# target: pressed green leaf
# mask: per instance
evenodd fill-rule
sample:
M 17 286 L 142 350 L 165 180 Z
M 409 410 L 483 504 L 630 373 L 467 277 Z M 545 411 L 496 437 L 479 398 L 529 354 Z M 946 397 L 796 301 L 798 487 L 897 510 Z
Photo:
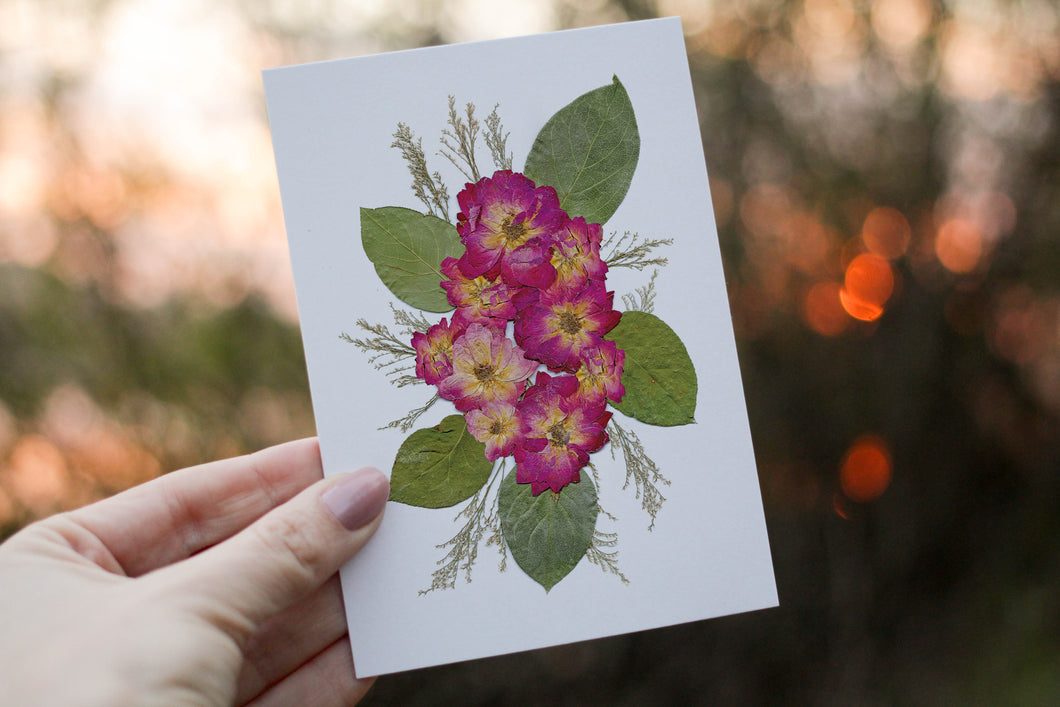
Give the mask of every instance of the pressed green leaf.
M 588 222 L 604 224 L 614 213 L 626 196 L 639 158 L 640 140 L 633 108 L 626 90 L 615 76 L 612 83 L 582 95 L 553 115 L 539 133 L 529 153 L 524 171 L 526 175 L 540 185 L 549 185 L 556 189 L 562 206 L 570 215 L 584 217 Z
M 626 352 L 622 378 L 625 394 L 620 403 L 611 403 L 615 408 L 627 415 L 649 424 L 665 426 L 683 425 L 694 422 L 698 383 L 694 367 L 686 348 L 675 332 L 659 318 L 649 313 L 632 311 L 623 313 L 619 324 L 605 336 Z
M 454 226 L 439 218 L 402 207 L 384 207 L 375 209 L 361 208 L 360 215 L 362 244 L 379 277 L 395 296 L 411 306 L 427 311 L 441 313 L 453 309 L 439 283 L 445 279 L 439 269 L 441 262 L 447 257 L 459 257 L 464 249 Z
M 396 456 L 390 481 L 391 485 L 390 500 L 418 507 L 433 508 L 450 507 L 470 497 L 484 485 L 494 465 L 485 458 L 485 445 L 475 440 L 468 431 L 462 414 L 447 416 L 438 426 L 418 430 L 412 433 L 401 446 Z
M 533 579 L 543 586 L 547 592 L 575 568 L 591 544 L 598 512 L 597 494 L 588 474 L 582 474 L 579 482 L 568 485 L 558 494 L 546 490 L 534 498 L 530 484 L 516 483 L 516 471 L 512 470 L 502 482 L 498 498 L 499 515 L 504 538 L 517 564 Z

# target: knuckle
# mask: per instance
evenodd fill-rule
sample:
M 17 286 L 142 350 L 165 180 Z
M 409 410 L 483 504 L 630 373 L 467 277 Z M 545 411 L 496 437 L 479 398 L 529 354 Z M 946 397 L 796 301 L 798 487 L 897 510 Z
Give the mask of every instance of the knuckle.
M 323 533 L 304 517 L 284 514 L 274 514 L 264 518 L 256 527 L 261 541 L 266 547 L 267 552 L 277 557 L 293 574 L 296 579 L 310 579 L 319 577 L 330 569 L 327 543 Z

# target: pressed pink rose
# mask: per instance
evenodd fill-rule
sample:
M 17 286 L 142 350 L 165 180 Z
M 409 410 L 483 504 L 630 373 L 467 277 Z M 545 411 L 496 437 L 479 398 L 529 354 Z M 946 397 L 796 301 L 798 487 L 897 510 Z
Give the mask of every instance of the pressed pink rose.
M 452 373 L 438 384 L 439 396 L 453 401 L 459 411 L 464 412 L 493 401 L 507 402 L 514 405 L 525 388 L 525 382 L 538 366 L 537 362 L 526 359 L 521 348 L 505 336 L 502 331 L 473 322 L 460 337 L 454 340 L 452 354 Z
M 521 317 L 521 313 L 530 307 L 539 303 L 542 297 L 542 290 L 532 287 L 522 287 L 512 295 L 512 302 L 516 308 L 517 312 L 516 320 Z
M 528 408 L 534 407 L 531 418 L 536 420 L 543 414 L 542 410 L 551 407 L 556 400 L 573 397 L 578 389 L 578 382 L 576 377 L 568 375 L 552 375 L 544 371 L 539 371 L 535 378 L 533 386 L 528 388 L 520 404 L 521 407 Z
M 416 332 L 412 338 L 412 345 L 416 352 L 416 376 L 431 385 L 436 385 L 442 380 L 452 374 L 453 369 L 452 364 L 453 340 L 463 332 L 464 328 L 455 321 L 450 325 L 444 317 L 441 322 L 430 327 L 426 333 Z
M 619 403 L 626 392 L 621 380 L 625 358 L 624 349 L 619 349 L 614 341 L 604 340 L 599 346 L 589 347 L 582 351 L 582 365 L 575 374 L 579 382 L 578 395 L 589 401 L 602 401 L 607 398 Z
M 571 292 L 581 290 L 589 280 L 604 282 L 608 267 L 600 256 L 600 245 L 602 237 L 601 224 L 587 223 L 584 218 L 579 217 L 567 220 L 557 236 L 552 252 L 551 262 L 557 273 L 554 283 L 548 288 L 551 295 L 561 291 Z
M 479 441 L 485 444 L 485 457 L 490 461 L 513 454 L 515 447 L 523 440 L 522 419 L 515 406 L 506 402 L 493 401 L 484 404 L 481 408 L 471 409 L 464 415 L 469 432 Z
M 528 440 L 515 449 L 514 457 L 516 461 L 516 482 L 530 484 L 532 496 L 536 496 L 547 489 L 557 493 L 570 483 L 580 482 L 580 471 L 588 461 L 590 455 L 576 448 L 551 444 L 548 439 L 538 438 L 533 440 Z
M 609 440 L 605 428 L 611 416 L 602 403 L 592 403 L 576 396 L 578 385 L 576 377 L 565 375 L 553 377 L 540 371 L 533 387 L 529 389 L 518 407 L 523 419 L 523 440 L 515 449 L 514 455 L 517 465 L 516 482 L 531 484 L 531 493 L 536 496 L 547 488 L 557 493 L 566 485 L 580 481 L 580 470 L 588 461 L 591 453 L 601 448 Z
M 512 251 L 502 258 L 501 279 L 511 285 L 522 285 L 544 290 L 551 286 L 556 278 L 556 270 L 552 262 L 552 243 L 550 239 L 539 237 L 530 240 L 527 244 Z
M 603 341 L 602 336 L 615 326 L 621 318 L 621 313 L 613 309 L 613 292 L 606 292 L 602 284 L 590 281 L 580 291 L 573 293 L 562 291 L 554 296 L 539 294 L 536 303 L 521 308 L 514 330 L 516 340 L 525 350 L 528 357 L 544 362 L 552 369 L 573 372 L 580 367 L 583 350 L 600 345 Z
M 538 239 L 538 247 L 550 245 L 565 217 L 554 189 L 550 187 L 538 187 L 524 175 L 507 170 L 503 170 L 474 184 L 468 184 L 457 196 L 460 209 L 456 227 L 467 250 L 460 260 L 460 267 L 466 277 L 471 278 L 482 276 L 495 281 L 500 275 L 512 253 Z
M 490 317 L 482 315 L 480 310 L 470 307 L 459 307 L 453 313 L 451 326 L 458 327 L 462 331 L 472 324 L 479 324 L 497 332 L 502 336 L 505 336 L 508 320 L 494 317 Z
M 440 271 L 449 278 L 441 282 L 441 286 L 446 290 L 448 302 L 460 311 L 462 320 L 467 323 L 474 322 L 487 323 L 486 320 L 492 318 L 506 321 L 515 317 L 516 309 L 511 299 L 515 289 L 500 281 L 493 281 L 481 276 L 472 278 L 464 276 L 459 266 L 459 260 L 450 257 L 442 261 Z

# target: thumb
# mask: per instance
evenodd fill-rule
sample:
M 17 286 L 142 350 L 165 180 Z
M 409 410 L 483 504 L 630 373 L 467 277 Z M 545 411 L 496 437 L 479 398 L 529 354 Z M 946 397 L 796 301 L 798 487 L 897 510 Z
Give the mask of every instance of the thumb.
M 389 492 L 389 482 L 381 472 L 373 468 L 365 468 L 353 473 L 320 481 L 271 511 L 237 534 L 198 555 L 168 568 L 177 576 L 169 578 L 182 585 L 184 598 L 205 601 L 199 609 L 239 639 L 246 637 L 263 621 L 316 589 L 362 548 L 378 527 Z

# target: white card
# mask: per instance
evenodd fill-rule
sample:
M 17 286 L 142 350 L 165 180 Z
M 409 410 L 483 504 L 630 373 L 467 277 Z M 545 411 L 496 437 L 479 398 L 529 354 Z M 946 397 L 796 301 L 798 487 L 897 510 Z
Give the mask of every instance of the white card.
M 427 49 L 267 70 L 265 86 L 316 420 L 326 475 L 373 465 L 391 473 L 393 493 L 382 526 L 371 542 L 341 573 L 357 675 L 375 675 L 601 637 L 774 606 L 777 598 L 699 130 L 679 19 L 666 19 Z M 427 171 L 416 197 L 406 153 L 421 145 Z M 385 326 L 394 336 L 389 355 L 369 340 L 379 336 L 358 323 Z M 467 158 L 468 103 L 477 126 L 473 167 Z M 388 426 L 438 397 L 406 430 Z M 465 527 L 472 541 L 449 554 Z M 448 199 L 431 193 L 440 182 L 448 186 Z

